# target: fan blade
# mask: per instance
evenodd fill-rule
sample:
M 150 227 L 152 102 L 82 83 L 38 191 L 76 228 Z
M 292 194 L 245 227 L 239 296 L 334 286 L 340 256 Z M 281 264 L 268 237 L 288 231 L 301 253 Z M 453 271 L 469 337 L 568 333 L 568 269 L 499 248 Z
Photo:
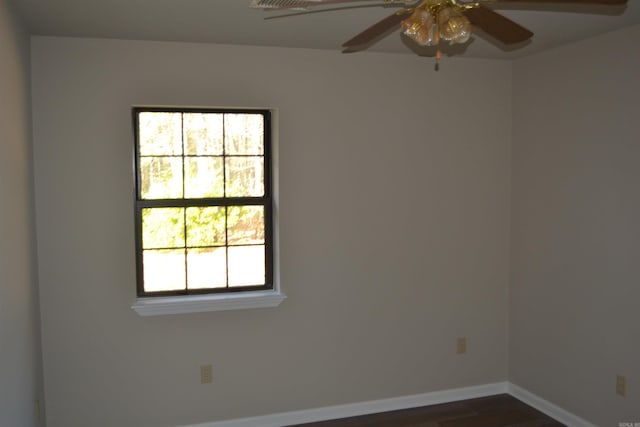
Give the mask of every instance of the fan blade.
M 373 2 L 378 0 L 252 0 L 250 6 L 252 8 L 258 8 L 268 10 L 299 9 L 303 9 L 311 7 L 316 7 L 326 5 L 350 3 L 363 2 Z M 404 4 L 405 0 L 387 0 L 387 4 Z
M 501 3 L 537 3 L 548 4 L 552 3 L 561 4 L 589 4 L 612 5 L 619 5 L 626 4 L 628 0 L 492 0 L 492 2 Z
M 344 43 L 342 46 L 348 48 L 360 46 L 371 42 L 388 31 L 397 26 L 403 21 L 412 10 L 413 9 L 403 9 L 392 14 L 371 26 Z
M 502 15 L 484 6 L 483 5 L 465 10 L 464 13 L 473 25 L 474 25 L 503 43 L 508 44 L 513 44 L 525 41 L 534 35 L 532 32 L 523 27 Z M 517 0 L 505 0 L 508 1 L 519 1 Z

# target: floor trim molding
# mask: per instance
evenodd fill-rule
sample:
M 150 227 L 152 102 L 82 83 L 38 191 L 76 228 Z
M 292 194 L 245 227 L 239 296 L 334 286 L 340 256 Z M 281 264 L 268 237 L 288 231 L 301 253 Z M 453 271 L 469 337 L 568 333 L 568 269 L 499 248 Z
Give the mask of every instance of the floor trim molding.
M 542 412 L 558 421 L 563 423 L 570 427 L 598 427 L 589 422 L 528 391 L 525 389 L 512 383 L 508 383 L 508 393 L 516 398 Z
M 420 394 L 372 401 L 341 405 L 261 416 L 248 418 L 196 424 L 182 427 L 280 427 L 288 425 L 315 422 L 370 414 L 431 405 L 504 393 L 508 393 L 508 382 L 496 383 Z
M 289 412 L 246 418 L 187 425 L 181 427 L 277 427 L 336 419 L 425 406 L 493 395 L 507 393 L 570 427 L 596 427 L 596 426 L 524 389 L 509 382 L 501 382 L 469 387 L 445 390 L 421 394 L 319 408 Z

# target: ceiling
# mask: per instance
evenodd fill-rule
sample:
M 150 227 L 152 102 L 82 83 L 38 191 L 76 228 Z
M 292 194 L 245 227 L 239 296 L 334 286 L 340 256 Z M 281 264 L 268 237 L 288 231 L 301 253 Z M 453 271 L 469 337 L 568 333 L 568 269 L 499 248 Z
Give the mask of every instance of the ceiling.
M 266 12 L 249 8 L 249 0 L 12 0 L 32 34 L 41 35 L 214 43 L 340 50 L 342 42 L 396 10 L 360 2 L 350 8 L 309 13 L 289 12 Z M 508 49 L 482 34 L 476 34 L 466 45 L 442 46 L 445 54 L 480 58 L 516 58 L 627 26 L 640 24 L 640 0 L 630 0 L 626 7 L 579 6 L 563 5 L 541 7 L 533 3 L 495 7 L 498 11 L 534 32 L 534 38 L 527 44 Z M 433 47 L 421 50 L 396 31 L 369 48 L 370 51 L 433 55 Z

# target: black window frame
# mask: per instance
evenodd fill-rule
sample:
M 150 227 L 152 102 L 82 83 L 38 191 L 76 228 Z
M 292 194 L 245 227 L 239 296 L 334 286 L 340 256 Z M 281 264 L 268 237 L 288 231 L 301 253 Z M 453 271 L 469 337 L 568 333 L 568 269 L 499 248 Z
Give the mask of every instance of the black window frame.
M 132 107 L 134 138 L 134 165 L 135 199 L 136 290 L 138 297 L 158 297 L 215 294 L 225 294 L 258 291 L 274 290 L 274 255 L 272 173 L 272 115 L 269 109 L 225 108 L 137 107 Z M 176 199 L 141 199 L 141 177 L 139 139 L 139 114 L 146 112 L 190 113 L 247 114 L 262 114 L 264 122 L 264 169 L 264 195 L 260 197 L 229 197 L 207 198 L 188 198 L 184 197 Z M 144 284 L 142 224 L 142 212 L 143 208 L 164 207 L 184 207 L 251 206 L 264 206 L 265 260 L 265 285 L 237 286 L 230 287 L 228 283 L 224 288 L 188 289 L 188 275 L 185 282 L 187 288 L 183 290 L 145 291 Z M 228 241 L 225 246 L 229 248 Z

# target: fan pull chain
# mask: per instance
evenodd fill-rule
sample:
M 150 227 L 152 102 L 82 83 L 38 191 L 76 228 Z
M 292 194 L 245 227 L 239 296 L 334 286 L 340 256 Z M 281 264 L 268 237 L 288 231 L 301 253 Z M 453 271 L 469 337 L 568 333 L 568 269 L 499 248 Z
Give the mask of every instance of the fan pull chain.
M 434 36 L 436 48 L 436 53 L 435 57 L 436 61 L 435 66 L 435 71 L 439 71 L 439 62 L 441 58 L 442 54 L 439 48 L 440 37 L 439 30 L 436 26 L 435 38 Z

